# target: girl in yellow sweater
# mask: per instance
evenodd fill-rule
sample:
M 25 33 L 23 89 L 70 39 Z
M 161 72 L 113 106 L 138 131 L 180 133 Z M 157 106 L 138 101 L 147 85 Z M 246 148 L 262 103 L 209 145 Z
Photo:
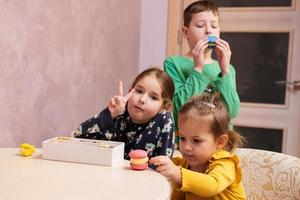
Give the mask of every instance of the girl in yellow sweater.
M 239 134 L 232 130 L 229 116 L 224 105 L 217 94 L 212 95 L 206 94 L 205 95 L 192 97 L 187 103 L 183 105 L 179 112 L 178 122 L 179 134 L 179 149 L 183 158 L 175 157 L 172 161 L 166 156 L 158 156 L 151 159 L 149 162 L 157 166 L 156 170 L 160 173 L 171 179 L 174 187 L 171 199 L 184 199 L 188 200 L 193 199 L 214 199 L 218 200 L 239 199 L 246 199 L 241 180 L 241 171 L 238 157 L 233 153 L 234 149 L 242 144 L 243 138 Z

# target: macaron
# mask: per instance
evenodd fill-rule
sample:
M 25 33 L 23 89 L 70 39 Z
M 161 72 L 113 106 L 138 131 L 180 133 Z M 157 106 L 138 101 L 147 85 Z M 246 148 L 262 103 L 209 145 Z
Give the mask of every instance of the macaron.
M 217 37 L 213 36 L 214 35 L 209 35 L 208 38 L 208 48 L 212 49 L 215 48 L 216 44 Z
M 143 150 L 133 150 L 129 153 L 130 159 L 130 165 L 131 169 L 136 170 L 144 170 L 148 168 L 148 161 L 149 159 L 147 155 L 147 152 Z

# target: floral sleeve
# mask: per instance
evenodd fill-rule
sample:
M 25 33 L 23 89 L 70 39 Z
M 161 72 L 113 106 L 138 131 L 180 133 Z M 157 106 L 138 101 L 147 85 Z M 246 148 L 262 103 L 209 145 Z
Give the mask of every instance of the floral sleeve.
M 83 138 L 93 139 L 108 140 L 112 140 L 115 136 L 115 131 L 114 124 L 109 111 L 108 108 L 107 108 L 102 111 L 93 117 L 80 124 L 78 128 L 74 131 L 73 135 L 74 137 Z
M 160 112 L 160 119 L 157 127 L 156 128 L 156 135 L 158 138 L 155 151 L 154 153 L 155 155 L 153 156 L 163 155 L 167 155 L 168 157 L 172 157 L 174 151 L 175 143 L 175 134 L 174 132 L 175 128 L 174 121 L 170 112 L 165 111 L 161 111 L 163 112 Z

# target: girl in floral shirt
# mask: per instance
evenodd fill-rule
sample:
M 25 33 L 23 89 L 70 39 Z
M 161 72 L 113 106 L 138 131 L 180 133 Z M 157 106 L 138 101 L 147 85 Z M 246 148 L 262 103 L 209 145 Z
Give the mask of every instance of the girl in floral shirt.
M 123 86 L 121 80 L 119 83 L 119 90 L 118 94 L 109 100 L 108 107 L 98 114 L 84 122 L 77 128 L 73 135 L 78 138 L 84 138 L 116 141 L 125 142 L 124 158 L 129 159 L 128 153 L 134 149 L 141 149 L 147 151 L 150 158 L 160 155 L 172 156 L 174 148 L 174 122 L 170 112 L 172 103 L 172 99 L 174 91 L 174 85 L 172 79 L 164 72 L 157 68 L 149 68 L 138 75 L 133 83 L 130 91 L 127 95 L 123 95 Z

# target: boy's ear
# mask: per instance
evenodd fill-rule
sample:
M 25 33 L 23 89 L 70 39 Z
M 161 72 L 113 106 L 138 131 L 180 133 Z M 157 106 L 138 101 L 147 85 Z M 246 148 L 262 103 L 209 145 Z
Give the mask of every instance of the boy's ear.
M 182 34 L 185 39 L 188 40 L 187 29 L 187 27 L 183 26 L 182 29 Z
M 225 147 L 227 143 L 228 139 L 228 135 L 226 134 L 222 134 L 222 135 L 218 137 L 216 143 L 217 141 L 217 145 L 218 149 L 221 149 Z

